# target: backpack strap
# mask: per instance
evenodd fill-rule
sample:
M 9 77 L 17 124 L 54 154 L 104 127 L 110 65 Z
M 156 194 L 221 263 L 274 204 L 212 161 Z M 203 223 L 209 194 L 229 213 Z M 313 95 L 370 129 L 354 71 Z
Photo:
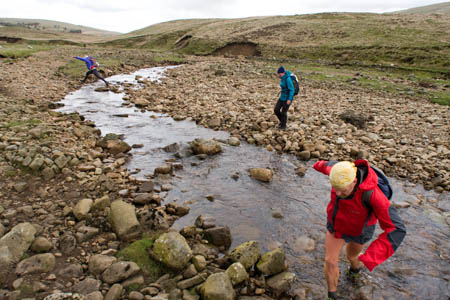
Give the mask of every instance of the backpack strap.
M 372 211 L 372 208 L 370 203 L 370 199 L 372 195 L 373 191 L 374 190 L 367 190 L 369 191 L 364 191 L 362 194 L 362 203 L 367 210 Z

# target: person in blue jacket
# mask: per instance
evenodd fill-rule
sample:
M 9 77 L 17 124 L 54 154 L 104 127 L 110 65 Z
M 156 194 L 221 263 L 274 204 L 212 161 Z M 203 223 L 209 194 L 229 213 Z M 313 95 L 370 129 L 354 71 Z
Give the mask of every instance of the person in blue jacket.
M 292 102 L 294 95 L 295 89 L 291 77 L 291 71 L 287 70 L 282 66 L 280 66 L 277 72 L 277 74 L 280 79 L 280 83 L 281 91 L 279 99 L 276 104 L 274 108 L 274 112 L 278 118 L 280 122 L 279 128 L 282 130 L 286 130 L 287 117 L 287 113 Z
M 96 60 L 92 57 L 85 55 L 87 56 L 81 57 L 76 56 L 73 58 L 75 58 L 79 60 L 84 61 L 88 70 L 86 73 L 85 78 L 80 82 L 84 83 L 88 77 L 92 74 L 93 74 L 98 78 L 104 82 L 105 82 L 106 86 L 109 86 L 109 83 L 101 76 L 97 70 L 97 68 L 99 65 Z

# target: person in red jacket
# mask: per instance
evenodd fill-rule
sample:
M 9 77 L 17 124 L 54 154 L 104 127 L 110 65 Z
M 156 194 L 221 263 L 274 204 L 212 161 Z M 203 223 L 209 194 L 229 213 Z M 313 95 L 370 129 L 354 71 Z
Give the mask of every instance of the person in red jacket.
M 346 255 L 350 263 L 350 267 L 347 273 L 350 278 L 355 276 L 364 266 L 370 271 L 390 257 L 396 250 L 406 235 L 406 229 L 396 210 L 378 186 L 378 176 L 366 160 L 358 160 L 354 162 L 317 161 L 312 168 L 329 176 L 331 187 L 331 199 L 327 207 L 327 230 L 325 244 L 325 256 L 324 271 L 328 288 L 328 299 L 335 299 L 339 276 L 338 260 L 342 249 L 346 243 Z M 375 240 L 371 243 L 363 254 L 361 253 L 365 244 L 372 238 L 377 220 L 384 232 Z M 365 203 L 364 193 L 370 191 L 369 203 Z

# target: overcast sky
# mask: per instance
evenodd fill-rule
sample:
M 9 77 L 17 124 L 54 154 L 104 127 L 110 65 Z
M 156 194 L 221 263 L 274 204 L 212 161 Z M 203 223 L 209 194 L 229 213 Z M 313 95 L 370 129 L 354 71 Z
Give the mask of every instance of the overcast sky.
M 44 19 L 64 22 L 124 33 L 143 28 L 156 23 L 180 19 L 203 18 L 236 18 L 257 16 L 306 14 L 324 12 L 372 12 L 376 13 L 387 12 L 445 2 L 440 0 L 324 0 L 194 0 L 57 0 L 3 0 L 0 9 L 0 17 L 11 18 Z

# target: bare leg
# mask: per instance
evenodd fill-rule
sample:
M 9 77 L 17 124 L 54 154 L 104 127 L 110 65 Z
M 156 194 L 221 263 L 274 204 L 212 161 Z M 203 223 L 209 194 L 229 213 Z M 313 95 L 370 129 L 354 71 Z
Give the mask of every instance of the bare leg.
M 329 293 L 330 292 L 335 292 L 337 288 L 339 276 L 339 269 L 338 264 L 339 256 L 345 243 L 346 242 L 342 239 L 335 238 L 334 235 L 327 230 L 326 236 L 325 247 L 325 259 L 324 270 L 325 276 L 327 283 Z
M 365 246 L 354 242 L 349 242 L 346 247 L 346 254 L 347 258 L 349 261 L 352 269 L 355 270 L 360 268 L 361 267 L 361 263 L 358 257 L 364 247 Z

